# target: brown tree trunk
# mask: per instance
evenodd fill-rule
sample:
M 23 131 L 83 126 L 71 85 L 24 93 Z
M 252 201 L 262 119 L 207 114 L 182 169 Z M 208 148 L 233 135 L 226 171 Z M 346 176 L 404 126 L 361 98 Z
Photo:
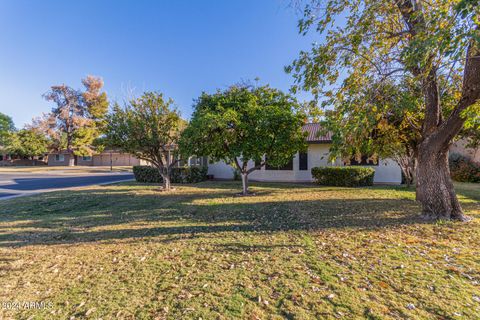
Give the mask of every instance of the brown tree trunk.
M 415 171 L 414 167 L 408 164 L 403 167 L 402 165 L 401 168 L 402 170 L 404 175 L 405 183 L 406 184 L 409 189 L 414 182 L 414 174 L 415 176 L 414 169 Z
M 162 177 L 163 179 L 163 188 L 166 192 L 167 191 L 171 190 L 171 179 L 169 175 L 166 175 Z
M 397 163 L 400 167 L 403 174 L 404 181 L 408 188 L 409 187 L 416 181 L 415 176 L 416 162 L 415 157 L 413 154 L 407 153 L 405 154 L 399 155 L 395 157 L 394 158 Z
M 242 195 L 248 195 L 248 175 L 249 174 L 241 172 L 242 182 Z
M 448 148 L 443 148 L 439 150 L 435 150 L 427 143 L 422 143 L 419 147 L 417 162 L 416 176 L 417 180 L 417 201 L 421 202 L 422 206 L 422 216 L 427 219 L 437 220 L 442 219 L 466 221 L 470 219 L 463 213 L 460 203 L 459 204 L 450 175 L 448 160 Z
M 411 65 L 409 68 L 413 75 L 423 77 L 423 93 L 425 100 L 425 117 L 422 128 L 422 141 L 417 150 L 417 200 L 421 202 L 423 207 L 423 215 L 428 218 L 441 219 L 452 219 L 465 221 L 470 219 L 464 214 L 456 196 L 450 176 L 448 164 L 448 149 L 455 136 L 459 133 L 464 124 L 465 120 L 462 114 L 464 110 L 480 100 L 480 43 L 477 38 L 480 34 L 480 26 L 476 25 L 474 32 L 476 37 L 471 37 L 466 54 L 463 79 L 462 96 L 457 105 L 446 119 L 442 119 L 442 109 L 438 87 L 437 72 L 434 62 L 434 54 L 428 54 L 425 58 L 425 66 L 420 68 L 416 65 Z M 414 41 L 418 34 L 427 30 L 427 24 L 421 6 L 417 1 L 402 0 L 396 2 L 412 38 L 408 41 Z
M 162 191 L 167 191 L 171 190 L 171 170 L 169 170 L 169 168 L 158 166 L 157 169 L 162 179 Z

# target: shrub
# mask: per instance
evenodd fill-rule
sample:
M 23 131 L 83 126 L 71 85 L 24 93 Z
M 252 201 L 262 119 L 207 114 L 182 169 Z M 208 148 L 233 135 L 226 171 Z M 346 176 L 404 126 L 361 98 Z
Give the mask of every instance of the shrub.
M 133 171 L 135 179 L 138 182 L 151 183 L 161 183 L 162 179 L 157 169 L 153 167 L 149 166 L 133 166 Z
M 452 153 L 449 157 L 450 174 L 453 180 L 461 182 L 471 182 L 476 183 L 480 182 L 480 166 L 467 157 L 457 153 Z
M 171 183 L 194 183 L 204 181 L 207 179 L 207 167 L 181 167 L 179 168 L 173 168 L 171 175 Z M 137 182 L 150 183 L 161 183 L 163 180 L 157 168 L 150 166 L 134 166 L 133 171 L 135 178 Z
M 343 167 L 315 167 L 311 170 L 313 178 L 315 179 L 315 182 L 321 185 L 338 186 L 354 187 L 363 186 L 369 186 L 373 185 L 373 180 L 375 171 L 373 168 L 363 167 L 357 167 L 345 166 Z

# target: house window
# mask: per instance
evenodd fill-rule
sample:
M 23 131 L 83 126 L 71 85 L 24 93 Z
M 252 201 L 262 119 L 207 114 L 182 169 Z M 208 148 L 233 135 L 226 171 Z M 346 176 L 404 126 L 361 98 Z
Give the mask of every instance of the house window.
M 56 154 L 55 157 L 55 161 L 58 162 L 63 162 L 64 160 L 64 155 L 62 154 Z
M 194 157 L 190 157 L 189 161 L 189 165 L 192 166 L 201 166 L 201 157 L 200 157 L 192 156 Z
M 304 170 L 308 170 L 308 153 L 304 152 L 300 152 L 299 155 L 299 170 L 306 171 Z
M 362 156 L 361 159 L 361 161 L 359 161 L 353 157 L 350 161 L 350 165 L 353 166 L 378 166 L 378 160 L 376 163 L 367 156 Z
M 92 157 L 90 156 L 83 156 L 82 159 L 84 161 L 91 161 Z
M 285 165 L 280 167 L 272 166 L 268 164 L 268 159 L 266 159 L 265 171 L 266 170 L 293 170 L 293 158 Z

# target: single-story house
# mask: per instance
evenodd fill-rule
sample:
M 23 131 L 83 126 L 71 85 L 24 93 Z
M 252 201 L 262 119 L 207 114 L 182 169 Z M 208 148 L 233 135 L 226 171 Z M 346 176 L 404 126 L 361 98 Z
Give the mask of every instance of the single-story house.
M 0 150 L 0 166 L 37 166 L 46 165 L 47 163 L 46 159 L 46 155 L 42 156 L 28 157 L 23 157 L 18 155 L 2 152 Z
M 342 160 L 338 159 L 333 163 L 329 161 L 329 151 L 332 141 L 330 134 L 324 135 L 319 135 L 320 124 L 316 123 L 304 124 L 303 129 L 307 134 L 307 140 L 308 148 L 305 153 L 297 153 L 290 163 L 281 168 L 273 168 L 267 165 L 253 172 L 249 175 L 249 179 L 253 181 L 303 182 L 312 182 L 311 168 L 319 166 L 341 166 L 345 165 Z M 101 153 L 90 156 L 77 156 L 76 165 L 91 166 L 123 166 L 146 165 L 146 162 L 137 158 L 133 155 L 116 150 L 106 150 Z M 400 184 L 402 180 L 401 170 L 397 163 L 391 159 L 380 159 L 377 163 L 369 162 L 365 157 L 359 164 L 353 159 L 350 165 L 369 166 L 375 169 L 374 183 L 379 183 Z M 214 163 L 209 162 L 206 157 L 189 157 L 187 164 L 189 166 L 201 166 L 208 165 L 208 174 L 213 176 L 216 179 L 234 179 L 234 169 L 229 165 L 222 161 Z M 48 166 L 67 166 L 72 155 L 66 151 L 48 154 Z M 251 162 L 248 167 L 253 167 L 255 163 Z M 182 166 L 185 164 L 183 161 L 178 165 Z
M 118 150 L 106 150 L 101 153 L 90 156 L 76 156 L 76 165 L 83 166 L 131 166 L 145 164 L 145 162 L 128 153 L 125 153 Z M 50 153 L 48 156 L 48 166 L 68 166 L 70 159 L 73 155 L 67 151 L 62 151 L 60 152 Z
M 76 161 L 75 165 L 82 166 L 125 166 L 148 165 L 147 161 L 138 159 L 134 155 L 117 150 L 104 150 L 103 152 L 89 156 L 76 156 Z M 68 166 L 70 157 L 74 156 L 70 152 L 66 151 L 62 151 L 48 154 L 48 166 Z M 208 157 L 199 157 L 191 156 L 186 162 L 182 161 L 178 162 L 178 166 L 208 166 Z
M 308 149 L 305 153 L 298 153 L 292 160 L 292 161 L 282 168 L 272 168 L 267 165 L 258 170 L 256 170 L 249 175 L 249 179 L 253 181 L 303 182 L 313 182 L 311 171 L 312 167 L 325 166 L 344 166 L 345 164 L 342 160 L 338 159 L 333 163 L 329 161 L 329 150 L 332 142 L 332 138 L 330 134 L 324 135 L 319 135 L 320 124 L 316 123 L 308 123 L 303 126 L 303 130 L 308 133 L 307 139 Z M 392 159 L 381 159 L 376 163 L 370 162 L 365 156 L 360 163 L 352 159 L 350 165 L 368 166 L 375 169 L 374 183 L 400 184 L 402 180 L 401 170 L 398 164 Z M 208 165 L 208 173 L 218 179 L 233 179 L 234 175 L 234 169 L 229 165 L 224 162 L 216 162 Z M 253 167 L 255 163 L 251 162 L 248 166 Z

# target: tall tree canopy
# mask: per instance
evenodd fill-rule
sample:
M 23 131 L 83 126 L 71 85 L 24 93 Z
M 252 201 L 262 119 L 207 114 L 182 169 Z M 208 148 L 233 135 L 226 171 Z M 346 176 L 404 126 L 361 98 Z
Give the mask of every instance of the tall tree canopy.
M 106 115 L 108 111 L 109 105 L 108 99 L 106 93 L 102 91 L 104 84 L 101 78 L 89 75 L 84 79 L 82 79 L 82 83 L 86 90 L 82 93 L 83 101 L 84 101 L 89 118 L 92 120 L 91 126 L 95 127 L 97 136 L 101 134 L 105 130 L 106 124 Z
M 10 133 L 15 131 L 15 128 L 14 123 L 11 117 L 2 113 L 0 113 L 0 148 L 6 146 L 4 145 L 8 142 L 6 141 Z
M 32 158 L 36 156 L 42 156 L 49 151 L 49 142 L 44 133 L 39 131 L 34 128 L 27 128 L 18 131 L 11 134 L 9 138 L 9 143 L 7 149 L 10 153 L 18 155 L 25 157 Z
M 362 89 L 354 95 L 346 96 L 340 104 L 336 105 L 334 109 L 326 112 L 323 122 L 324 129 L 333 133 L 330 154 L 332 158 L 341 157 L 348 160 L 354 157 L 358 159 L 363 156 L 367 156 L 377 162 L 379 157 L 394 159 L 401 167 L 405 182 L 409 185 L 413 182 L 415 174 L 415 153 L 420 138 L 418 114 L 422 104 L 421 93 L 409 83 L 402 83 L 398 84 L 387 81 L 379 83 L 365 83 Z
M 479 116 L 480 80 L 480 7 L 477 0 L 391 0 L 387 1 L 371 0 L 311 0 L 304 8 L 304 18 L 299 21 L 300 32 L 305 33 L 312 28 L 322 35 L 322 42 L 313 46 L 309 52 L 301 52 L 300 57 L 286 70 L 293 73 L 297 84 L 293 90 L 303 89 L 311 91 L 322 102 L 322 106 L 331 105 L 335 107 L 344 103 L 346 98 L 361 94 L 365 84 L 389 81 L 393 83 L 404 81 L 414 82 L 419 87 L 423 100 L 421 109 L 417 115 L 420 137 L 416 150 L 417 166 L 417 199 L 423 204 L 423 214 L 426 218 L 467 220 L 458 201 L 450 178 L 448 166 L 448 150 L 454 138 L 462 129 L 470 113 L 475 118 Z M 461 77 L 458 97 L 453 95 L 451 107 L 442 102 L 443 84 L 449 85 L 455 77 Z M 351 104 L 351 113 L 358 112 Z
M 151 92 L 146 92 L 141 97 L 132 100 L 123 106 L 115 104 L 113 111 L 107 118 L 106 135 L 109 144 L 120 148 L 126 152 L 133 154 L 138 158 L 147 161 L 157 168 L 163 180 L 163 186 L 164 190 L 170 190 L 171 170 L 180 159 L 178 155 L 178 142 L 182 131 L 186 125 L 186 121 L 181 118 L 179 113 L 175 107 L 172 99 L 165 99 L 162 94 Z
M 213 161 L 224 161 L 234 167 L 241 173 L 243 186 L 243 195 L 248 194 L 248 175 L 252 172 L 261 168 L 268 162 L 271 166 L 282 166 L 289 162 L 296 153 L 305 148 L 305 137 L 301 130 L 305 119 L 304 114 L 298 111 L 300 107 L 293 97 L 269 86 L 256 87 L 241 85 L 231 87 L 224 91 L 218 91 L 214 94 L 203 93 L 197 101 L 191 122 L 183 134 L 180 145 L 183 153 L 189 155 L 209 156 Z M 249 161 L 254 161 L 254 165 L 249 167 Z
M 55 106 L 50 113 L 39 119 L 34 122 L 33 126 L 41 129 L 45 131 L 51 139 L 53 149 L 62 150 L 66 150 L 73 155 L 91 155 L 95 150 L 94 142 L 102 133 L 105 128 L 105 117 L 108 110 L 108 101 L 105 93 L 100 91 L 103 87 L 103 79 L 93 76 L 89 76 L 82 80 L 85 87 L 85 92 L 77 90 L 65 85 L 52 86 L 50 91 L 43 95 L 47 101 L 55 102 Z M 70 157 L 70 165 L 74 165 L 74 157 Z

